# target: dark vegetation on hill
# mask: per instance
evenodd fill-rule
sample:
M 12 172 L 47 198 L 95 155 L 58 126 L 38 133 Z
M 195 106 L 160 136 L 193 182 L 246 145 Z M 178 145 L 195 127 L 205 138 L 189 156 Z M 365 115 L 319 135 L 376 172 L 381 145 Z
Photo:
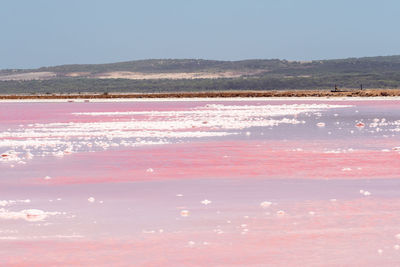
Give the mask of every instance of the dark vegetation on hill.
M 306 62 L 279 60 L 275 59 L 270 60 L 219 61 L 186 59 L 178 60 L 174 59 L 162 60 L 145 60 L 106 64 L 74 65 L 66 65 L 26 70 L 0 70 L 0 78 L 9 75 L 40 72 L 53 72 L 55 76 L 47 79 L 35 80 L 6 80 L 0 81 L 0 94 L 68 93 L 89 92 L 162 92 L 245 90 L 276 90 L 299 89 L 332 89 L 336 83 L 339 88 L 359 88 L 361 83 L 366 88 L 400 88 L 400 56 L 353 58 L 333 60 L 321 60 Z M 116 71 L 123 71 L 145 73 L 212 73 L 235 72 L 241 73 L 241 77 L 231 78 L 203 79 L 153 79 L 141 80 L 119 79 L 98 79 L 92 75 Z M 74 77 L 68 77 L 72 73 L 84 73 Z

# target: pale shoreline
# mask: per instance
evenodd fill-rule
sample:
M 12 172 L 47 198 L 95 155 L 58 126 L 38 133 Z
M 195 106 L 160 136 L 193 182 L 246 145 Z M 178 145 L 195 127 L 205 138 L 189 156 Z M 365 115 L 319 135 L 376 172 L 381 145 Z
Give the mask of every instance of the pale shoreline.
M 181 97 L 169 98 L 92 98 L 88 99 L 80 98 L 69 98 L 47 99 L 0 99 L 0 103 L 38 103 L 42 102 L 47 103 L 63 103 L 67 102 L 80 103 L 85 103 L 90 102 L 94 103 L 111 102 L 188 102 L 221 101 L 400 101 L 400 96 L 394 96 L 386 97 L 379 96 L 375 97 L 200 97 L 196 98 L 192 97 L 180 98 Z

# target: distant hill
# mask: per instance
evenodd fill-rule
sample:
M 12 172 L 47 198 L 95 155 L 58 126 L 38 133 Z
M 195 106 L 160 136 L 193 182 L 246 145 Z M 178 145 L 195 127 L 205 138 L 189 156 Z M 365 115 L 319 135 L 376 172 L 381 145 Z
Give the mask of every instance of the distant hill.
M 107 64 L 64 65 L 34 69 L 12 69 L 0 70 L 0 94 L 47 93 L 107 92 L 161 92 L 237 90 L 270 90 L 293 89 L 331 89 L 336 83 L 339 87 L 348 88 L 359 88 L 361 83 L 366 88 L 400 88 L 400 56 L 386 56 L 384 57 L 373 57 L 338 59 L 337 60 L 291 61 L 275 59 L 263 60 L 221 61 L 193 59 L 158 59 L 131 61 Z

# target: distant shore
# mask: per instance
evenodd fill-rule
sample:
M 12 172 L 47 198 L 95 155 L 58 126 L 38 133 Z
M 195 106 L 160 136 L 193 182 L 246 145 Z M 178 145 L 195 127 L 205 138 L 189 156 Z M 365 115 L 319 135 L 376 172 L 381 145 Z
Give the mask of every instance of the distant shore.
M 94 99 L 137 98 L 230 98 L 239 97 L 243 98 L 272 97 L 400 97 L 400 89 L 377 89 L 357 90 L 351 89 L 345 90 L 343 89 L 338 92 L 326 90 L 290 90 L 268 91 L 221 91 L 199 92 L 179 92 L 157 93 L 99 93 L 63 94 L 34 94 L 26 95 L 18 94 L 0 95 L 0 99 L 4 100 L 45 99 Z

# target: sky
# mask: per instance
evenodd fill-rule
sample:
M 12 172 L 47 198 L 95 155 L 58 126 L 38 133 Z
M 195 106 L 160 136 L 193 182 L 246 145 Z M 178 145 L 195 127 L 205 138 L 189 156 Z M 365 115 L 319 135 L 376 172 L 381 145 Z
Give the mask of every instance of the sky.
M 398 12 L 400 8 L 400 1 L 396 0 L 203 0 L 49 0 L 0 0 L 0 69 L 11 68 L 31 68 L 67 64 L 94 64 L 154 58 L 194 58 L 224 60 L 236 60 L 260 58 L 267 59 L 307 60 L 392 55 L 400 54 L 400 41 Z

